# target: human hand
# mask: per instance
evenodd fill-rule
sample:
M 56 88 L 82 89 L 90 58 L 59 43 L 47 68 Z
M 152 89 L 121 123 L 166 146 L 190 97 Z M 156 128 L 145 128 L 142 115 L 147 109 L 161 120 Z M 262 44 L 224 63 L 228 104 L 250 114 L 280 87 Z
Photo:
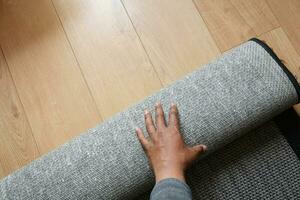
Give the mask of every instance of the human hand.
M 180 127 L 178 111 L 176 104 L 172 104 L 169 113 L 169 120 L 167 125 L 164 117 L 164 112 L 161 104 L 157 103 L 155 107 L 155 126 L 153 122 L 151 113 L 147 110 L 145 110 L 145 118 L 146 128 L 149 135 L 149 140 L 146 139 L 141 129 L 136 127 L 137 136 L 147 156 L 154 171 L 156 182 L 166 178 L 175 178 L 185 182 L 184 172 L 189 165 L 202 153 L 208 149 L 205 145 L 198 145 L 191 147 L 186 146 L 183 140 L 182 136 L 180 132 Z

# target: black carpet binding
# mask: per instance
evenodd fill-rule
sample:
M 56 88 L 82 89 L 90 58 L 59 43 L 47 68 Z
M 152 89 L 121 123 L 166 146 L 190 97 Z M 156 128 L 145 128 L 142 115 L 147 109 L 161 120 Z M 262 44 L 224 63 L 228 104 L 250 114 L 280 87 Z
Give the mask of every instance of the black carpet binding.
M 290 108 L 276 117 L 275 116 L 274 120 L 281 132 L 284 136 L 299 159 L 300 159 L 300 118 L 296 112 L 293 108 Z M 257 43 L 262 46 L 277 63 L 282 69 L 286 74 L 294 86 L 296 91 L 298 95 L 298 104 L 300 101 L 300 86 L 296 79 L 293 75 L 278 57 L 272 49 L 264 42 L 256 38 L 253 38 L 249 40 Z
M 264 48 L 269 54 L 277 63 L 282 69 L 286 74 L 294 86 L 298 96 L 298 103 L 300 103 L 300 86 L 298 82 L 294 76 L 283 63 L 271 48 L 264 42 L 256 38 L 253 38 L 249 40 L 255 42 Z

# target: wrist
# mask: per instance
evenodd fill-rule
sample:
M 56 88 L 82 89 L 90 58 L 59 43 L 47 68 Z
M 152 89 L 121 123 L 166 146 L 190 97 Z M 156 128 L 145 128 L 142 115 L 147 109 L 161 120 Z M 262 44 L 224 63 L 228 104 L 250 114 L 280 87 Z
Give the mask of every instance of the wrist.
M 170 178 L 174 178 L 179 180 L 183 182 L 185 182 L 185 177 L 184 170 L 178 169 L 165 169 L 167 170 L 162 170 L 155 172 L 155 177 L 156 183 L 157 183 L 162 180 L 165 179 Z

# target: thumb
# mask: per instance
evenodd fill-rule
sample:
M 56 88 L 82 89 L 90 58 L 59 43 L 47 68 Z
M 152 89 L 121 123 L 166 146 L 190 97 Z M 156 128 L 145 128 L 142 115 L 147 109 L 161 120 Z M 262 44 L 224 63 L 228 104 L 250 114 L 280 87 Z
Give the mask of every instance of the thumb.
M 206 151 L 207 151 L 207 146 L 202 144 L 198 145 L 196 145 L 192 147 L 189 148 L 189 162 L 191 162 L 197 159 L 198 156 Z

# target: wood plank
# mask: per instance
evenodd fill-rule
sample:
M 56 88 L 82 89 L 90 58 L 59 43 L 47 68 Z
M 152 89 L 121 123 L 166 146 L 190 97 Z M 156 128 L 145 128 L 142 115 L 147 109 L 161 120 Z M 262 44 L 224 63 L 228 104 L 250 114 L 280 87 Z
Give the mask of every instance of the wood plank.
M 300 5 L 300 1 L 298 0 L 284 0 L 286 1 L 278 0 L 269 0 L 268 2 L 274 14 L 277 18 L 280 24 L 292 43 L 298 54 L 300 55 Z
M 195 0 L 195 3 L 200 13 L 207 25 L 219 48 L 223 52 L 255 36 L 255 34 L 251 27 L 245 21 L 238 11 L 232 4 L 230 0 Z
M 65 142 L 76 135 L 95 125 L 101 120 L 96 107 L 83 78 L 79 68 L 60 23 L 58 19 L 52 4 L 50 0 L 29 0 L 27 1 L 7 1 L 3 2 L 3 31 L 1 31 L 1 41 L 8 65 L 14 80 L 30 124 L 35 138 L 40 151 L 44 153 Z
M 250 0 L 252 1 L 244 0 L 231 0 L 231 3 L 235 6 L 239 13 L 250 27 L 251 27 L 256 34 L 257 35 L 261 35 L 261 34 L 272 30 L 279 27 L 279 24 L 276 18 L 273 14 L 266 1 L 264 0 Z
M 128 12 L 139 35 L 162 81 L 165 85 L 175 80 L 203 64 L 204 64 L 215 58 L 219 53 L 219 52 L 204 22 L 198 13 L 196 8 L 191 0 L 183 1 L 157 0 L 148 1 L 132 0 L 124 0 L 123 3 Z
M 159 89 L 162 85 L 146 54 L 132 25 L 120 1 L 105 1 L 83 0 L 54 0 L 54 4 L 56 8 L 63 25 L 88 84 L 96 101 L 102 117 L 107 118 L 119 111 Z
M 274 51 L 278 56 L 281 60 L 283 60 L 287 67 L 295 76 L 300 83 L 300 67 L 299 69 L 300 63 L 300 58 L 296 51 L 293 47 L 292 44 L 289 39 L 285 33 L 282 29 L 283 28 L 278 28 L 271 31 L 260 36 L 259 38 L 266 42 Z
M 1 49 L 0 50 L 0 179 L 15 170 L 23 166 L 28 163 L 32 160 L 36 158 L 39 154 L 38 150 L 25 114 L 12 79 L 7 66 L 6 62 Z
M 264 34 L 259 37 L 263 40 L 273 49 L 280 59 L 282 59 L 287 68 L 292 72 L 298 81 L 299 83 L 300 81 L 300 57 L 297 53 L 289 39 L 285 33 L 282 29 L 283 28 L 278 28 L 270 32 Z M 298 104 L 298 105 L 294 107 L 299 114 L 300 116 L 300 104 Z

